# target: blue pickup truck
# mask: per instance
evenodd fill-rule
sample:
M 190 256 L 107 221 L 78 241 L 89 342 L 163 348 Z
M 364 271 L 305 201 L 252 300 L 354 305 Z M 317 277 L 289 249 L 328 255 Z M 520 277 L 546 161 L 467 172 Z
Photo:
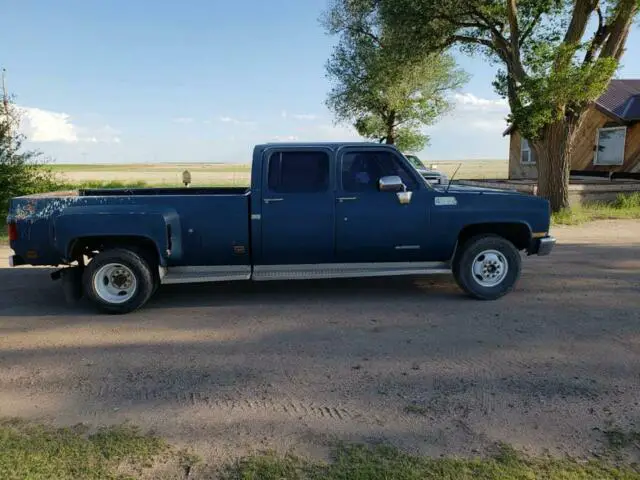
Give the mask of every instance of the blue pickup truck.
M 11 266 L 28 265 L 63 266 L 52 274 L 52 278 L 62 278 L 66 293 L 73 299 L 84 295 L 106 313 L 127 313 L 144 305 L 161 284 L 232 281 L 296 280 L 452 273 L 460 288 L 477 299 L 494 300 L 513 289 L 521 273 L 521 253 L 548 255 L 556 242 L 549 234 L 550 210 L 547 200 L 514 192 L 458 186 L 430 185 L 401 153 L 392 146 L 364 143 L 259 144 L 254 150 L 250 188 L 175 188 L 93 189 L 26 196 L 12 199 L 7 221 L 11 247 L 15 254 L 9 258 Z

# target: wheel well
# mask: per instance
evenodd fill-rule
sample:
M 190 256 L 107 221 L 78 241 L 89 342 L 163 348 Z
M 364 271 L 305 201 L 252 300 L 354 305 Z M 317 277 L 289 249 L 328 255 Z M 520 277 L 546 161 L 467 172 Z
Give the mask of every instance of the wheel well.
M 69 250 L 69 257 L 71 261 L 77 260 L 81 259 L 84 255 L 92 257 L 97 253 L 114 248 L 125 248 L 136 252 L 145 258 L 146 261 L 156 265 L 159 261 L 159 253 L 156 244 L 149 238 L 138 236 L 119 236 L 107 237 L 101 236 L 99 237 L 83 237 L 75 239 L 71 244 Z
M 527 225 L 519 223 L 484 223 L 467 226 L 460 233 L 458 239 L 458 245 L 462 245 L 469 239 L 478 235 L 489 234 L 498 235 L 510 241 L 519 250 L 523 250 L 529 247 L 531 239 L 531 231 Z

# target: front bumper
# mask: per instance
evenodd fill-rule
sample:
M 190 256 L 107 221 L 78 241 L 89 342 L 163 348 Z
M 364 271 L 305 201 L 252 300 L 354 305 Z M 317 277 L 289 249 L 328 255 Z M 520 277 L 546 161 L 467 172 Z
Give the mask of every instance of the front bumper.
M 554 247 L 556 243 L 556 239 L 551 236 L 547 236 L 538 239 L 534 239 L 528 253 L 530 255 L 534 255 L 545 256 L 550 254 Z

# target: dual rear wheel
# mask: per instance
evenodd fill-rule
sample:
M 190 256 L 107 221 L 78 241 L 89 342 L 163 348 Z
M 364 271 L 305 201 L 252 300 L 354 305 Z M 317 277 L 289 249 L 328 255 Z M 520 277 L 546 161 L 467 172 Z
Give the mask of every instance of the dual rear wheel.
M 118 314 L 127 313 L 139 308 L 147 302 L 157 287 L 159 280 L 152 269 L 150 263 L 143 255 L 128 249 L 116 248 L 101 252 L 85 267 L 82 277 L 83 292 L 100 309 L 108 313 Z

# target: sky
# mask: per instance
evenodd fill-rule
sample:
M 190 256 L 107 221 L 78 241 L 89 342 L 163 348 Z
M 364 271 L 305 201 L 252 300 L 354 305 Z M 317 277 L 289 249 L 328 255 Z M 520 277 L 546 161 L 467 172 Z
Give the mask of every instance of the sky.
M 324 104 L 330 85 L 324 67 L 336 38 L 325 35 L 319 20 L 328 0 L 191 0 L 183 2 L 166 2 L 74 0 L 3 0 L 1 10 L 0 65 L 7 69 L 7 86 L 23 112 L 22 129 L 29 140 L 27 147 L 38 149 L 57 163 L 250 162 L 253 144 L 278 141 L 327 141 L 356 140 L 359 136 L 347 125 L 337 125 Z M 455 109 L 425 131 L 431 136 L 430 145 L 419 154 L 425 160 L 508 158 L 507 140 L 502 136 L 509 107 L 494 93 L 491 83 L 497 69 L 481 57 L 472 58 L 456 53 L 459 64 L 471 77 L 469 82 L 451 96 Z M 618 77 L 640 78 L 640 27 L 634 26 Z

